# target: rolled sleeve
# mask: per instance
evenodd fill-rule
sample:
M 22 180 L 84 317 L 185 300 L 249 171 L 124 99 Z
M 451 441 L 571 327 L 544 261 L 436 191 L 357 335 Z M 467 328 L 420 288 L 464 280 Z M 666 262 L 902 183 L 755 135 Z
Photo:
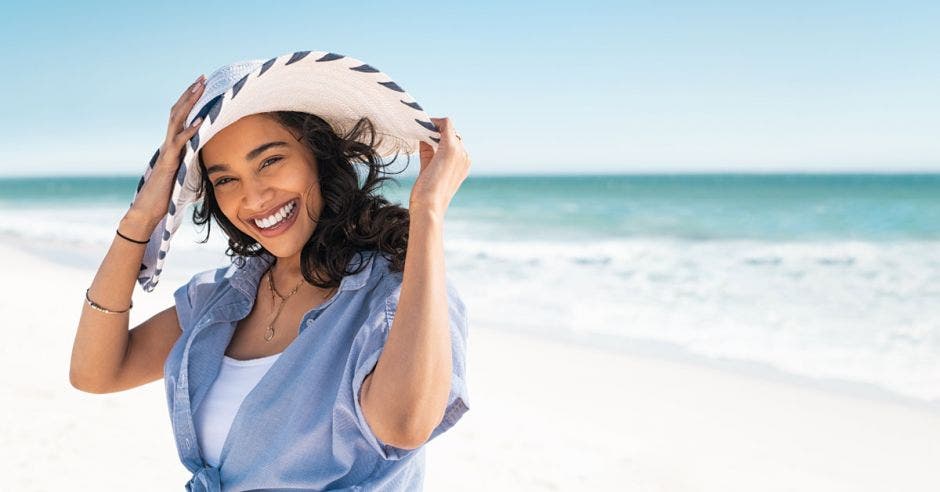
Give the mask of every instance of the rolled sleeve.
M 372 431 L 364 417 L 359 399 L 359 392 L 364 380 L 375 367 L 386 342 L 397 307 L 401 287 L 399 275 L 399 282 L 391 288 L 385 299 L 384 312 L 373 318 L 376 322 L 364 336 L 360 345 L 353 350 L 355 359 L 352 383 L 352 392 L 357 423 L 363 435 L 372 447 L 386 460 L 399 460 L 418 450 L 423 446 L 410 450 L 394 447 L 379 440 Z M 468 316 L 467 309 L 454 285 L 447 279 L 447 291 L 452 360 L 451 387 L 446 408 L 442 420 L 433 430 L 429 437 L 429 441 L 454 426 L 459 419 L 469 410 L 469 398 L 466 380 L 466 357 L 468 337 Z

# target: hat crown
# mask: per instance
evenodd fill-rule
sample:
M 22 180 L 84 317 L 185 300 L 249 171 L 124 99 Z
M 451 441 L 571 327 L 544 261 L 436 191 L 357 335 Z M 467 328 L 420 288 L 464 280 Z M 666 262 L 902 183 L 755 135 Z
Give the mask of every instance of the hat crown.
M 223 94 L 234 86 L 240 80 L 248 74 L 252 72 L 263 64 L 266 60 L 256 59 L 236 62 L 221 67 L 212 72 L 207 78 L 205 84 L 205 88 L 202 95 L 190 112 L 187 118 L 187 124 L 191 123 L 192 121 L 200 111 L 208 102 Z

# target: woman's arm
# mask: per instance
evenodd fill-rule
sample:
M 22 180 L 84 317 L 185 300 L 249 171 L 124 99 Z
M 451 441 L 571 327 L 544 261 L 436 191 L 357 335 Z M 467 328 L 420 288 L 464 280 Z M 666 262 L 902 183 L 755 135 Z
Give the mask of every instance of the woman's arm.
M 129 313 L 114 314 L 98 311 L 82 300 L 83 306 L 79 323 L 73 346 L 70 371 L 70 382 L 76 388 L 88 392 L 99 393 L 108 391 L 111 382 L 116 380 L 128 343 Z M 123 310 L 128 308 L 146 246 L 128 241 L 116 235 L 91 284 L 88 295 L 94 302 L 110 310 Z M 118 228 L 122 234 L 140 240 L 148 239 L 155 226 L 148 217 L 142 217 L 131 209 L 122 219 Z
M 449 396 L 452 373 L 452 356 L 443 244 L 443 222 L 450 201 L 468 174 L 470 165 L 469 155 L 449 118 L 431 118 L 440 131 L 441 139 L 436 151 L 422 141 L 420 145 L 421 169 L 411 193 L 409 209 L 410 219 L 408 245 L 399 300 L 390 332 L 375 368 L 363 382 L 360 401 L 364 416 L 376 436 L 387 444 L 406 449 L 413 449 L 424 443 L 443 418 Z
M 109 313 L 98 311 L 83 300 L 83 308 L 74 342 L 70 368 L 70 382 L 75 388 L 90 392 L 106 392 L 141 384 L 162 375 L 162 362 L 180 331 L 174 308 L 168 309 L 144 323 L 129 334 L 129 313 Z M 200 119 L 185 128 L 185 118 L 204 90 L 204 76 L 200 77 L 186 89 L 171 109 L 165 140 L 150 164 L 152 168 L 148 179 L 141 184 L 130 208 L 120 222 L 118 229 L 122 234 L 138 241 L 146 241 L 167 212 L 183 148 L 201 125 Z M 117 311 L 128 309 L 147 245 L 129 241 L 116 235 L 86 294 L 95 303 L 107 309 Z M 131 346 L 131 371 L 124 372 L 122 368 Z
M 385 346 L 373 372 L 363 382 L 360 402 L 365 417 L 376 436 L 385 443 L 404 449 L 413 449 L 423 444 L 443 417 L 449 395 L 452 366 L 451 340 L 449 332 L 442 231 L 443 215 L 434 211 L 410 208 L 409 240 L 398 307 Z

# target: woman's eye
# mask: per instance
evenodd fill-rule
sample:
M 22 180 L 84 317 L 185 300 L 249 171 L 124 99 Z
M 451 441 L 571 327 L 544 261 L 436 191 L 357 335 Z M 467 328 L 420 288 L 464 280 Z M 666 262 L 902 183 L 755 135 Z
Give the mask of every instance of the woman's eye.
M 273 157 L 269 159 L 268 159 L 262 163 L 262 168 L 267 167 L 267 164 L 270 163 L 272 164 L 282 159 L 280 158 L 282 157 Z
M 275 163 L 281 160 L 281 157 L 273 157 L 264 161 L 261 166 L 262 169 L 268 167 L 269 164 L 273 165 Z M 222 178 L 215 182 L 215 186 L 219 186 L 227 183 L 233 179 L 231 178 Z

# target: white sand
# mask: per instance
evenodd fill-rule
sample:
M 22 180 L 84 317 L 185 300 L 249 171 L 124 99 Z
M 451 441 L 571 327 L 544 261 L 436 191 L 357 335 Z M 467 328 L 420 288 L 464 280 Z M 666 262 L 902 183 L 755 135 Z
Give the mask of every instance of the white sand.
M 584 490 L 745 491 L 798 490 L 847 491 L 940 491 L 940 412 L 892 401 L 824 390 L 775 378 L 769 379 L 693 364 L 570 346 L 473 325 L 469 348 L 470 410 L 455 427 L 428 444 L 426 490 Z M 94 271 L 63 267 L 0 244 L 0 269 L 5 273 L 0 308 L 6 319 L 6 341 L 0 349 L 0 398 L 5 404 L 0 425 L 0 465 L 4 490 L 124 490 L 181 490 L 190 475 L 178 461 L 165 404 L 162 381 L 114 395 L 89 395 L 71 388 L 68 377 L 71 348 L 85 289 L 93 277 Z M 170 304 L 173 286 L 166 278 L 152 295 L 137 290 L 130 323 L 137 324 Z

